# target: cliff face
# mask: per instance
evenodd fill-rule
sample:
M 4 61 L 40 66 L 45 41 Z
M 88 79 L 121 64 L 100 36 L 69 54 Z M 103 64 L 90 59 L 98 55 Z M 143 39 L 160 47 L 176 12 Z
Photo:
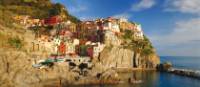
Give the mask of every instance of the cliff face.
M 100 61 L 102 62 L 105 67 L 133 67 L 133 62 L 134 52 L 133 52 L 130 50 L 124 49 L 120 47 L 111 47 L 113 48 L 106 47 L 102 52 L 100 56 Z
M 145 55 L 143 51 L 142 53 L 142 50 L 146 51 L 145 48 L 142 48 L 137 50 L 137 46 L 134 48 L 130 49 L 131 47 L 132 46 L 126 47 L 123 46 L 130 44 L 128 43 L 122 44 L 125 40 L 121 38 L 118 38 L 120 37 L 113 34 L 114 35 L 108 35 L 108 32 L 105 39 L 106 45 L 106 46 L 103 51 L 102 51 L 100 55 L 99 60 L 101 62 L 107 67 L 127 68 L 156 68 L 156 67 L 160 62 L 160 60 L 156 53 L 154 49 L 152 47 L 152 53 L 146 54 Z M 142 41 L 144 41 L 143 39 Z
M 126 68 L 156 68 L 156 67 L 160 62 L 159 58 L 156 54 L 152 54 L 148 56 L 145 57 L 140 55 L 140 54 L 135 52 L 128 49 L 126 49 L 119 47 L 114 47 L 112 48 L 105 48 L 101 54 L 100 56 L 100 60 L 103 64 L 104 66 L 109 67 Z
M 79 70 L 80 69 L 72 70 L 70 69 L 68 64 L 64 62 L 62 63 L 55 63 L 51 68 L 39 69 L 34 68 L 30 65 L 34 63 L 34 58 L 32 58 L 31 54 L 27 54 L 24 52 L 15 50 L 11 50 L 7 49 L 8 50 L 2 49 L 0 49 L 0 75 L 1 73 L 0 80 L 0 86 L 3 87 L 64 87 L 73 84 L 88 84 L 95 83 L 101 80 L 105 80 L 109 79 L 110 80 L 117 79 L 117 75 L 116 71 L 111 69 L 105 68 L 102 64 L 98 63 L 96 63 L 94 67 L 90 70 L 89 69 L 87 75 L 80 75 Z M 99 77 L 97 77 L 97 74 L 102 75 Z

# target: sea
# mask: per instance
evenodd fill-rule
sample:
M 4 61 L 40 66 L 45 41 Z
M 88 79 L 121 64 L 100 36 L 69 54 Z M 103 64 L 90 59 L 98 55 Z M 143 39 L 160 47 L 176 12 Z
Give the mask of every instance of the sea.
M 119 74 L 123 81 L 125 81 L 125 82 L 120 84 L 114 85 L 87 85 L 77 86 L 80 87 L 200 87 L 200 80 L 198 79 L 182 76 L 177 75 L 163 72 L 151 71 L 133 71 L 135 72 L 127 73 L 121 73 Z M 172 63 L 175 68 L 189 69 L 197 71 L 200 71 L 200 57 L 189 57 L 177 56 L 179 57 L 171 56 L 161 56 L 161 62 L 163 62 L 168 61 Z M 142 83 L 132 84 L 128 83 L 128 78 L 131 78 L 129 77 L 133 77 L 137 79 L 138 80 L 142 80 Z

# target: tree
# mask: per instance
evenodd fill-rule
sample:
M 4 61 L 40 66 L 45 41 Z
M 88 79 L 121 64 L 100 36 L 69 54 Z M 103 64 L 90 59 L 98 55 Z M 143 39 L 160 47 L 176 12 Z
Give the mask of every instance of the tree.
M 64 7 L 64 6 L 59 3 L 55 3 L 57 4 L 53 5 L 52 9 L 50 9 L 49 14 L 51 16 L 60 15 Z
M 144 48 L 142 51 L 142 55 L 144 56 L 148 56 L 152 54 L 153 52 L 154 51 L 150 48 Z

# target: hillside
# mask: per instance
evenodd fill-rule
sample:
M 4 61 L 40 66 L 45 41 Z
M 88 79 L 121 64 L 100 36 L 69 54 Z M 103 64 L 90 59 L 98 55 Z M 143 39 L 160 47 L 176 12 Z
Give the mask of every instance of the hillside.
M 33 18 L 41 19 L 42 18 L 47 18 L 56 15 L 62 15 L 64 20 L 70 20 L 75 23 L 80 22 L 80 20 L 73 16 L 69 14 L 65 7 L 62 4 L 58 3 L 51 3 L 51 1 L 49 0 L 1 0 L 0 3 L 0 19 L 0 23 L 6 25 L 5 23 L 9 24 L 13 21 L 12 17 L 18 15 L 29 15 Z

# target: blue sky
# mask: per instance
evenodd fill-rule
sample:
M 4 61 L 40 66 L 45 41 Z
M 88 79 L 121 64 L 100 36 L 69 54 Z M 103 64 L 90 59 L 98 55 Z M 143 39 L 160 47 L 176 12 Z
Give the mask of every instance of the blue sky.
M 200 0 L 51 0 L 54 2 L 58 2 L 64 4 L 69 12 L 70 13 L 75 16 L 82 20 L 87 20 L 97 18 L 103 18 L 111 16 L 118 17 L 125 17 L 129 19 L 129 21 L 133 21 L 142 24 L 143 29 L 144 33 L 148 36 L 157 50 L 158 54 L 162 56 L 200 56 Z

